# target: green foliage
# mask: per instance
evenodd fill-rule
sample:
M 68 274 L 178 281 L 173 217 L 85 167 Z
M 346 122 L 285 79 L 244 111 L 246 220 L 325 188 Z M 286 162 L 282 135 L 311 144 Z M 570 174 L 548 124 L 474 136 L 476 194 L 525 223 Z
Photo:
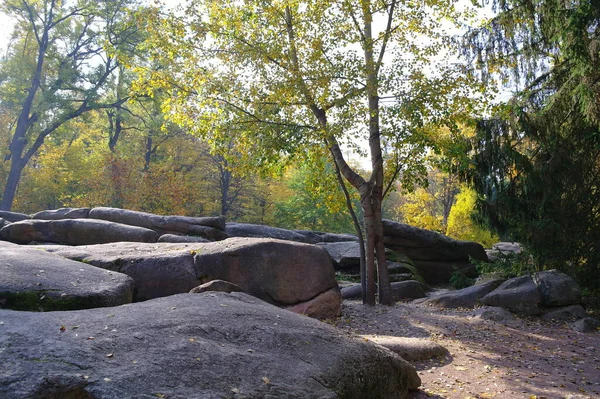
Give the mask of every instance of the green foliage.
M 528 251 L 525 250 L 517 254 L 501 254 L 497 255 L 497 260 L 493 262 L 484 262 L 471 259 L 471 263 L 475 264 L 479 274 L 493 274 L 499 278 L 507 279 L 522 276 L 528 274 L 532 274 L 540 270 L 539 265 L 536 264 L 533 255 Z
M 475 279 L 468 277 L 464 270 L 454 270 L 450 277 L 450 285 L 455 289 L 462 289 L 471 286 L 475 283 Z
M 495 235 L 488 229 L 483 226 L 477 224 L 473 219 L 475 215 L 477 195 L 475 190 L 463 185 L 460 192 L 456 195 L 456 201 L 452 207 L 449 214 L 447 226 L 445 234 L 455 239 L 471 241 L 477 242 L 483 245 L 484 247 L 489 248 L 495 243 L 499 241 L 499 237 Z

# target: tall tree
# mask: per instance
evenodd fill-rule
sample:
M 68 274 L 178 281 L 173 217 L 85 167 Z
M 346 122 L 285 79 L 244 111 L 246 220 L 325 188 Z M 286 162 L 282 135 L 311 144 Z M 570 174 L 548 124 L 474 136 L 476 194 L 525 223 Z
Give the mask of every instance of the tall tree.
M 395 134 L 393 120 L 399 113 L 382 112 L 382 97 L 399 98 L 407 86 L 407 78 L 421 69 L 427 57 L 439 51 L 439 43 L 435 39 L 439 25 L 430 11 L 445 17 L 454 17 L 451 3 L 443 1 L 427 1 L 423 4 L 410 2 L 332 1 L 248 1 L 227 3 L 209 0 L 190 1 L 185 13 L 190 18 L 193 31 L 185 34 L 172 18 L 167 21 L 184 40 L 181 49 L 187 49 L 182 73 L 188 78 L 179 88 L 195 94 L 200 103 L 182 99 L 178 115 L 185 114 L 196 122 L 203 121 L 205 133 L 236 134 L 237 143 L 250 149 L 261 148 L 258 163 L 268 163 L 308 146 L 325 146 L 342 176 L 359 193 L 366 239 L 365 303 L 374 304 L 377 277 L 380 303 L 393 303 L 386 266 L 381 207 L 385 185 L 382 137 Z M 372 170 L 366 178 L 350 166 L 340 147 L 341 143 L 352 143 L 360 135 L 367 137 Z M 163 50 L 161 54 L 175 60 L 186 51 Z M 151 78 L 148 83 L 162 83 L 165 79 Z M 418 41 L 425 34 L 431 42 Z M 223 121 L 224 112 L 232 116 Z M 165 43 L 172 49 L 174 43 Z
M 529 245 L 539 268 L 558 267 L 579 275 L 584 283 L 600 277 L 598 244 L 600 238 L 600 205 L 598 189 L 600 185 L 600 46 L 600 4 L 594 0 L 568 2 L 553 0 L 531 1 L 511 0 L 494 3 L 499 13 L 483 27 L 470 32 L 466 38 L 465 52 L 480 61 L 484 78 L 494 77 L 493 73 L 500 71 L 500 77 L 517 88 L 516 94 L 492 119 L 480 121 L 475 146 L 475 167 L 470 175 L 483 199 L 479 204 L 480 212 L 500 233 Z
M 10 210 L 24 168 L 49 135 L 56 134 L 60 127 L 90 111 L 97 109 L 119 107 L 127 98 L 106 101 L 102 99 L 104 89 L 119 66 L 119 55 L 132 50 L 137 42 L 137 28 L 128 12 L 129 0 L 92 2 L 85 0 L 70 2 L 52 0 L 8 0 L 3 3 L 2 10 L 16 19 L 15 35 L 18 39 L 9 50 L 9 55 L 2 65 L 4 78 L 0 89 L 5 94 L 3 104 L 8 97 L 16 119 L 10 146 L 10 154 L 6 157 L 11 163 L 2 198 L 0 209 Z

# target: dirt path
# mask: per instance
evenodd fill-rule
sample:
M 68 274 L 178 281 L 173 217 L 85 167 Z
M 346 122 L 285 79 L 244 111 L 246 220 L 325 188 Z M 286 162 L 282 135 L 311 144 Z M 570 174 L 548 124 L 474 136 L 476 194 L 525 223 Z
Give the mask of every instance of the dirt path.
M 534 318 L 520 319 L 519 325 L 513 328 L 492 322 L 474 321 L 470 319 L 471 310 L 442 310 L 414 304 L 399 304 L 394 307 L 365 307 L 358 301 L 344 301 L 343 316 L 337 323 L 338 327 L 359 334 L 370 334 L 430 338 L 449 350 L 451 356 L 414 363 L 422 382 L 421 390 L 410 394 L 410 399 L 427 398 L 486 398 L 509 399 L 516 398 L 539 399 L 571 399 L 600 398 L 600 333 L 587 334 L 577 333 L 563 324 L 544 322 Z

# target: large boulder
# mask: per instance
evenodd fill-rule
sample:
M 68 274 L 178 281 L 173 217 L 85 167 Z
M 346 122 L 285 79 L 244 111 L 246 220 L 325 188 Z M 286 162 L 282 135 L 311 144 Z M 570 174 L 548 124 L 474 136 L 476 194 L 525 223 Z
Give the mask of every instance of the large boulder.
M 521 244 L 517 242 L 499 242 L 492 245 L 492 248 L 486 251 L 488 257 L 491 262 L 495 262 L 507 256 L 517 255 L 521 253 L 523 249 Z
M 177 233 L 186 235 L 199 236 L 213 240 L 221 240 L 229 237 L 224 233 L 225 227 L 225 217 L 197 217 L 175 216 L 165 216 L 148 213 L 122 209 L 105 207 L 98 207 L 92 209 L 89 214 L 89 218 L 105 220 L 128 225 L 143 227 L 154 230 L 160 234 Z
M 12 222 L 16 222 L 29 219 L 31 218 L 30 215 L 19 213 L 7 211 L 0 211 L 0 218 L 2 218 L 12 223 Z
M 358 241 L 357 236 L 349 234 L 342 234 L 323 232 L 308 230 L 294 230 L 292 231 L 305 236 L 308 240 L 308 242 L 313 244 L 325 242 L 337 242 Z
M 449 355 L 449 351 L 445 348 L 433 341 L 428 339 L 418 338 L 413 338 L 379 335 L 361 335 L 362 338 L 376 343 L 386 348 L 399 355 L 404 359 L 410 362 L 427 360 L 428 359 L 445 357 Z
M 83 263 L 70 260 L 39 250 L 14 246 L 0 246 L 0 307 L 3 308 L 32 311 L 44 311 L 67 310 L 114 306 L 132 302 L 134 283 L 132 279 L 123 274 L 105 270 Z
M 484 297 L 502 284 L 503 280 L 497 279 L 480 284 L 458 290 L 441 293 L 431 297 L 424 301 L 423 304 L 444 308 L 473 308 L 478 304 L 480 299 Z
M 313 243 L 311 239 L 306 235 L 295 231 L 274 227 L 254 224 L 238 223 L 230 222 L 226 224 L 226 233 L 231 237 L 269 238 L 273 238 L 275 239 L 305 243 Z
M 496 289 L 480 299 L 483 305 L 501 307 L 509 310 L 512 312 L 525 315 L 537 315 L 542 313 L 541 304 L 542 298 L 533 279 L 530 275 L 527 275 L 507 280 Z
M 482 245 L 475 242 L 455 240 L 451 238 L 435 232 L 388 220 L 383 220 L 385 246 L 395 251 L 406 255 L 412 260 L 427 283 L 434 284 L 448 282 L 454 271 L 472 267 L 469 260 L 489 261 Z
M 179 243 L 189 243 L 208 242 L 212 240 L 197 236 L 178 235 L 174 234 L 164 234 L 159 237 L 158 242 Z
M 185 294 L 112 308 L 68 312 L 30 313 L 0 310 L 1 329 L 0 340 L 2 368 L 0 375 L 0 397 L 7 399 L 46 398 L 84 398 L 103 399 L 126 398 L 257 398 L 322 399 L 345 398 L 399 399 L 406 397 L 409 389 L 416 389 L 421 382 L 414 368 L 398 355 L 361 339 L 347 336 L 331 326 L 278 308 L 244 294 L 207 293 L 203 294 Z
M 83 219 L 88 218 L 90 212 L 90 208 L 60 208 L 55 210 L 44 210 L 36 213 L 31 216 L 32 219 L 52 220 L 71 219 Z
M 426 285 L 416 280 L 407 280 L 409 281 L 393 282 L 390 284 L 393 296 L 395 301 L 408 301 L 423 298 L 425 298 L 432 289 Z M 362 299 L 362 288 L 361 284 L 352 284 L 341 289 L 341 294 L 343 299 Z
M 40 220 L 31 219 L 9 224 L 0 230 L 0 238 L 19 244 L 26 244 L 34 241 L 58 243 L 73 245 L 84 245 L 116 242 L 120 241 L 141 242 L 157 242 L 158 234 L 152 230 L 140 227 L 132 226 L 100 220 L 84 219 Z
M 533 275 L 533 280 L 541 296 L 541 304 L 546 307 L 554 307 L 580 304 L 582 301 L 582 296 L 580 288 L 577 282 L 569 276 L 556 270 L 538 272 Z
M 128 243 L 71 247 L 44 246 L 43 248 L 62 256 L 126 274 L 136 281 L 135 300 L 145 300 L 189 291 L 193 288 L 212 280 L 225 280 L 237 285 L 247 293 L 279 306 L 294 306 L 311 300 L 337 286 L 334 269 L 329 256 L 325 250 L 317 246 L 280 240 L 251 238 L 231 238 L 223 241 L 204 243 L 158 243 L 154 244 Z M 337 315 L 342 300 L 327 296 L 334 301 L 329 307 L 336 309 L 330 317 Z
M 345 241 L 347 242 L 342 242 L 320 243 L 319 245 L 327 251 L 331 257 L 331 258 L 336 269 L 346 269 L 344 268 L 356 269 L 360 269 L 360 246 L 358 242 L 354 241 Z

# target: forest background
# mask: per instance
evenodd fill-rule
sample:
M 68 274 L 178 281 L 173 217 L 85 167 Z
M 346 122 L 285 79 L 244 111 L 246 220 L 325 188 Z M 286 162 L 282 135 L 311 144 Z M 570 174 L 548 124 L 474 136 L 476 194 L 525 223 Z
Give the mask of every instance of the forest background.
M 484 4 L 429 0 L 422 2 L 374 1 L 234 2 L 226 7 L 215 1 L 188 1 L 173 11 L 160 4 L 141 4 L 131 0 L 90 1 L 2 0 L 2 12 L 15 24 L 0 62 L 0 180 L 4 189 L 0 208 L 28 213 L 62 207 L 110 206 L 157 213 L 200 216 L 223 215 L 229 220 L 298 229 L 354 233 L 356 227 L 346 209 L 349 201 L 361 215 L 361 195 L 349 185 L 343 192 L 329 140 L 338 134 L 349 165 L 366 184 L 380 167 L 384 178 L 376 178 L 384 192 L 381 216 L 489 246 L 500 238 L 519 240 L 528 247 L 534 269 L 558 267 L 586 282 L 598 276 L 600 204 L 597 193 L 599 170 L 598 97 L 599 8 L 595 2 L 505 1 L 491 4 L 494 14 L 483 19 L 478 11 Z M 378 95 L 371 96 L 381 113 L 381 166 L 376 158 L 370 168 L 359 162 L 369 132 L 355 123 L 375 116 L 362 95 L 374 87 L 363 75 L 373 64 L 360 65 L 360 42 L 366 55 L 372 43 L 391 54 L 376 61 Z M 330 111 L 329 125 L 317 126 L 300 107 L 306 99 L 326 104 L 317 112 Z M 276 73 L 277 66 L 300 78 L 288 89 Z M 496 102 L 499 83 L 511 88 L 511 100 Z M 364 16 L 365 28 L 358 26 L 358 14 Z M 358 27 L 356 41 L 349 32 Z M 297 54 L 305 56 L 300 66 Z

